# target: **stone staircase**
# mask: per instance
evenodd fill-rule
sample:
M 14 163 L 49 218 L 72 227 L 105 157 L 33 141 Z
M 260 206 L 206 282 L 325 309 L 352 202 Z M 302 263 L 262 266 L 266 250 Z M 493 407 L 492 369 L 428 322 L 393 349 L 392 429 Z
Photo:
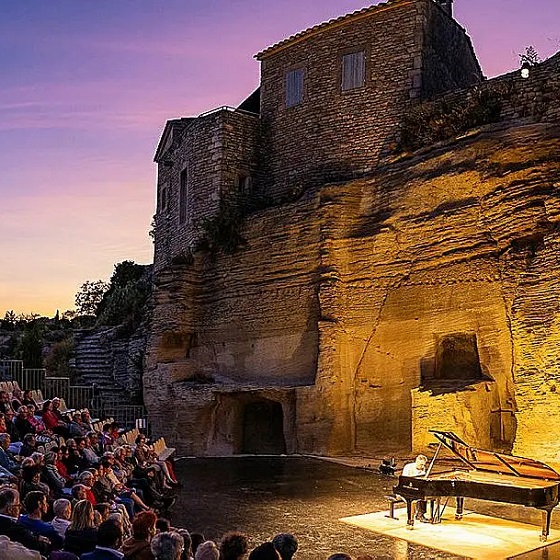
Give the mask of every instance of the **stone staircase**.
M 107 416 L 115 417 L 117 409 L 133 404 L 130 387 L 125 386 L 128 356 L 128 342 L 119 338 L 119 327 L 104 327 L 93 329 L 83 329 L 75 332 L 75 340 L 73 358 L 70 365 L 73 372 L 73 385 L 96 386 L 96 397 L 94 401 L 98 410 L 103 409 Z

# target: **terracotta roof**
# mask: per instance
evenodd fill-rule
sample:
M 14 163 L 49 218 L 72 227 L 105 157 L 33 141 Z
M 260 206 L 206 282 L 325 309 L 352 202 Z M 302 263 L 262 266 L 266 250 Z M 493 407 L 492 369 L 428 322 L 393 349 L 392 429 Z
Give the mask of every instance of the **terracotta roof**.
M 324 30 L 328 28 L 336 27 L 347 22 L 365 17 L 377 12 L 381 12 L 394 7 L 397 5 L 409 4 L 414 0 L 389 0 L 386 2 L 364 8 L 336 18 L 323 22 L 305 30 L 299 32 L 261 51 L 254 56 L 257 60 L 261 60 L 274 52 L 281 50 L 293 43 L 297 42 Z

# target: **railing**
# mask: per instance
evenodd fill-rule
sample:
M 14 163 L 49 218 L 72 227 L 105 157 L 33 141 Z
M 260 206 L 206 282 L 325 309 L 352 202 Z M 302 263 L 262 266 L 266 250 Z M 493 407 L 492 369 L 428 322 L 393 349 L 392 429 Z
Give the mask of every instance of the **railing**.
M 69 395 L 70 379 L 67 377 L 44 377 L 43 394 L 46 399 L 52 399 L 55 397 L 63 398 L 69 406 Z
M 90 409 L 91 407 L 94 395 L 94 391 L 93 386 L 69 386 L 68 389 L 69 389 L 68 404 L 74 408 L 79 409 L 87 408 Z
M 35 389 L 40 389 L 44 387 L 46 376 L 46 370 L 42 368 L 25 368 L 22 372 L 20 378 L 16 378 L 21 389 L 25 390 L 26 389 L 34 390 Z
M 21 377 L 23 370 L 23 360 L 0 360 L 0 381 L 18 381 L 18 385 L 19 381 L 18 377 Z

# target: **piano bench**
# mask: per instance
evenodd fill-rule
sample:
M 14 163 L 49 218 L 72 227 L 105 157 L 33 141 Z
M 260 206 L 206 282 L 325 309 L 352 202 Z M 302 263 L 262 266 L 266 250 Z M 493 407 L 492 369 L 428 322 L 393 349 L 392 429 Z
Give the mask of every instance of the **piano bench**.
M 396 504 L 403 503 L 405 503 L 405 500 L 399 496 L 395 495 L 389 495 L 385 496 L 389 503 L 389 511 L 388 515 L 384 516 L 393 519 L 398 520 L 398 519 L 395 515 L 395 510 Z

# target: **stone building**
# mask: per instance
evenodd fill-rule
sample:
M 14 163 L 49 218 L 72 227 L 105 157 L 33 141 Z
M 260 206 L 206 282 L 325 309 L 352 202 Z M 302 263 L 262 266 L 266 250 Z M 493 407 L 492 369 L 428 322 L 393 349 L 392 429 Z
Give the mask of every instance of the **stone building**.
M 515 74 L 484 82 L 467 34 L 452 17 L 449 0 L 392 0 L 312 27 L 260 52 L 261 86 L 237 109 L 221 108 L 196 117 L 168 121 L 157 149 L 158 195 L 155 230 L 155 290 L 153 319 L 147 347 L 144 392 L 151 420 L 182 452 L 199 455 L 273 452 L 345 455 L 401 453 L 427 449 L 430 428 L 451 430 L 478 447 L 510 450 L 548 459 L 558 453 L 543 419 L 550 416 L 550 402 L 556 403 L 558 319 L 555 305 L 560 276 L 553 264 L 558 261 L 558 138 L 560 57 L 556 56 L 534 69 L 528 81 Z M 455 115 L 470 110 L 466 134 L 457 132 L 418 151 L 399 154 L 397 147 L 409 128 L 410 115 L 436 114 L 453 106 Z M 218 225 L 231 201 L 255 201 L 239 232 L 244 242 L 235 253 L 207 251 L 210 220 Z

